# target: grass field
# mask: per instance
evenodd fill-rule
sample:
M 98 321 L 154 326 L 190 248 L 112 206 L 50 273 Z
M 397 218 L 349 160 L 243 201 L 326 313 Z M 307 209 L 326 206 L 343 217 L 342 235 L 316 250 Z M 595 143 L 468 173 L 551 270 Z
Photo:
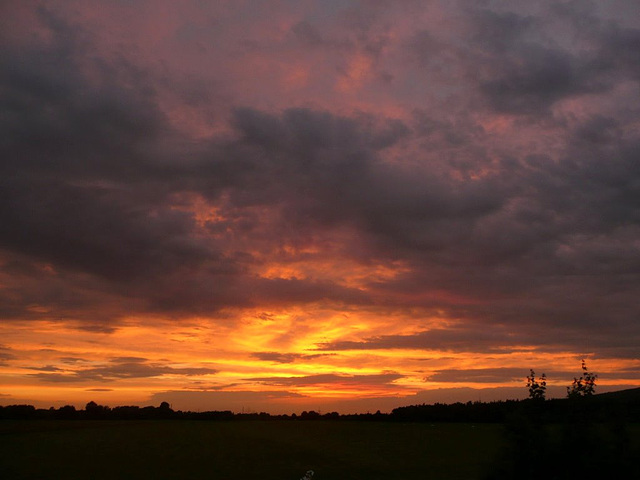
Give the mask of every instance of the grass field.
M 294 422 L 276 421 L 226 422 L 182 421 L 93 421 L 2 421 L 0 425 L 0 479 L 178 479 L 299 480 L 309 468 L 315 471 L 314 480 L 473 479 L 482 478 L 500 450 L 503 436 L 501 425 L 438 424 L 329 421 Z

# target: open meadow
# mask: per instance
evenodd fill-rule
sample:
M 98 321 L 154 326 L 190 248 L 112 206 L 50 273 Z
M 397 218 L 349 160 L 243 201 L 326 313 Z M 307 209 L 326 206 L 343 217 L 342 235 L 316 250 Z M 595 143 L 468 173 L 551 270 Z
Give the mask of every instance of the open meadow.
M 482 478 L 500 450 L 503 439 L 502 426 L 495 424 L 447 424 L 336 421 L 257 421 L 237 422 L 177 421 L 0 421 L 0 479 L 178 479 L 299 480 L 309 468 L 315 471 L 314 480 L 466 479 Z

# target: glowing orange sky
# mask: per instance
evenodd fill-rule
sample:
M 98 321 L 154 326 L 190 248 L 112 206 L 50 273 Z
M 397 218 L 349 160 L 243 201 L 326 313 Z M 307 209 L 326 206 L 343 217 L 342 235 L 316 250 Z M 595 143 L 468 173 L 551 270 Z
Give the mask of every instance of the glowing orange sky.
M 242 2 L 34 2 L 6 2 L 0 9 L 2 142 L 0 157 L 0 404 L 85 405 L 90 399 L 107 405 L 169 402 L 179 409 L 290 412 L 313 409 L 358 412 L 426 402 L 522 398 L 529 367 L 547 374 L 550 394 L 562 397 L 585 357 L 601 392 L 640 385 L 638 301 L 640 297 L 639 112 L 637 108 L 640 17 L 631 2 L 592 6 L 588 12 L 572 2 L 382 2 L 365 0 Z

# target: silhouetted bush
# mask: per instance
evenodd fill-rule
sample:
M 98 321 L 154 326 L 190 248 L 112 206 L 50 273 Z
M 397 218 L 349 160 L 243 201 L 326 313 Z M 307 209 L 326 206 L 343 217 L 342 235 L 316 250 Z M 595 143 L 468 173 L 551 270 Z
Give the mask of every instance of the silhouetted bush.
M 529 390 L 529 398 L 532 400 L 542 401 L 545 400 L 546 392 L 546 376 L 544 373 L 536 381 L 534 369 L 530 369 L 530 374 L 527 378 L 527 386 Z
M 582 364 L 583 375 L 574 379 L 571 387 L 567 387 L 567 400 L 544 401 L 544 391 L 540 391 L 541 384 L 536 383 L 534 372 L 527 376 L 530 399 L 519 404 L 518 408 L 510 414 L 505 425 L 506 448 L 487 476 L 491 480 L 514 479 L 558 479 L 577 478 L 583 480 L 610 478 L 640 478 L 640 451 L 632 451 L 627 425 L 629 421 L 638 420 L 628 413 L 637 410 L 640 399 L 640 388 L 610 396 L 594 397 L 596 376 L 588 370 L 583 359 Z
M 640 478 L 640 471 L 636 458 L 640 458 L 640 451 L 632 452 L 626 424 L 623 419 L 603 418 L 601 409 L 592 407 L 591 402 L 563 402 L 568 409 L 562 422 L 548 422 L 547 412 L 533 404 L 523 402 L 521 410 L 510 417 L 505 426 L 506 445 L 503 454 L 493 467 L 487 478 L 492 480 L 511 479 L 557 479 L 578 478 L 582 480 L 610 478 Z
M 64 420 L 73 420 L 78 418 L 78 412 L 75 407 L 70 405 L 65 406 L 61 407 L 57 410 L 53 410 L 52 413 L 54 418 Z

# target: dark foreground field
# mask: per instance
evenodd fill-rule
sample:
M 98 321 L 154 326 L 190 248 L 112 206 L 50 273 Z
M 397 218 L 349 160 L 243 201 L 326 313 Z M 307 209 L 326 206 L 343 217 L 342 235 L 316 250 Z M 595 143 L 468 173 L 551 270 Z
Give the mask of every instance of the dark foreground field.
M 117 421 L 113 420 L 0 420 L 0 479 L 176 479 L 299 480 L 308 469 L 316 471 L 315 480 L 516 479 L 564 479 L 640 478 L 640 425 L 594 424 L 571 423 L 542 425 L 522 419 L 508 424 L 416 423 L 361 421 L 228 421 L 156 420 Z
M 385 479 L 481 479 L 502 446 L 502 426 L 494 424 L 481 425 L 369 422 L 338 422 L 322 421 L 308 422 L 260 421 L 242 422 L 149 421 L 1 421 L 0 426 L 0 479 L 179 479 L 298 480 L 309 468 L 315 471 L 314 480 Z

